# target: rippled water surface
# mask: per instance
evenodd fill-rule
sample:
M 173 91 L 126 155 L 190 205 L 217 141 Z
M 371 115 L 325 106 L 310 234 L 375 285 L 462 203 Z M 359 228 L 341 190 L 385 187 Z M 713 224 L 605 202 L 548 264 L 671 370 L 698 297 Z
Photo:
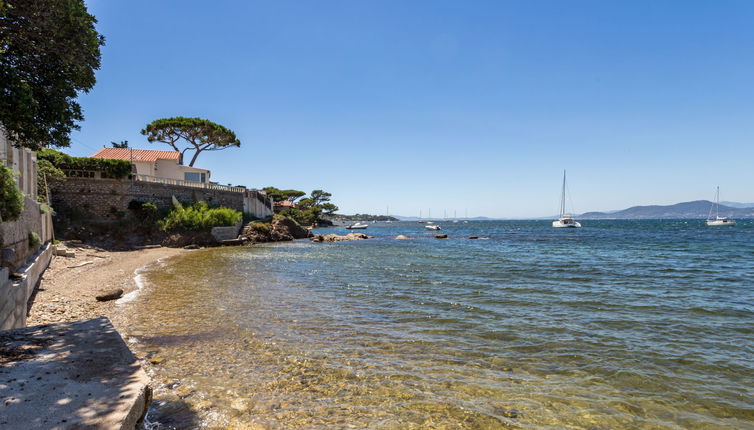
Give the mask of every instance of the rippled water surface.
M 745 221 L 732 228 L 707 228 L 702 221 L 586 221 L 580 230 L 551 229 L 548 221 L 442 223 L 449 240 L 437 240 L 418 223 L 374 224 L 366 232 L 377 237 L 364 241 L 321 244 L 306 241 L 241 248 L 223 248 L 193 251 L 146 272 L 144 292 L 120 309 L 135 348 L 157 360 L 155 379 L 165 384 L 160 391 L 172 401 L 158 404 L 152 416 L 164 426 L 219 428 L 230 426 L 261 428 L 471 428 L 634 429 L 754 428 L 754 224 Z M 412 240 L 394 240 L 397 234 L 412 235 Z

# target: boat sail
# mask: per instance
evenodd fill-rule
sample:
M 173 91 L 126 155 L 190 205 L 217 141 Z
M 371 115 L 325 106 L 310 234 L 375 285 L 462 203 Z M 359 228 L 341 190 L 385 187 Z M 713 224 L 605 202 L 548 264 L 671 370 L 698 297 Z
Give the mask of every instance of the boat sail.
M 716 189 L 715 201 L 712 205 L 706 221 L 706 225 L 711 226 L 732 226 L 736 225 L 736 221 L 728 218 L 719 216 L 719 185 Z M 712 219 L 712 212 L 714 208 L 716 217 Z
M 560 207 L 560 212 L 559 219 L 552 222 L 552 226 L 556 228 L 580 228 L 581 224 L 577 221 L 570 215 L 566 213 L 566 171 L 564 170 L 562 189 Z

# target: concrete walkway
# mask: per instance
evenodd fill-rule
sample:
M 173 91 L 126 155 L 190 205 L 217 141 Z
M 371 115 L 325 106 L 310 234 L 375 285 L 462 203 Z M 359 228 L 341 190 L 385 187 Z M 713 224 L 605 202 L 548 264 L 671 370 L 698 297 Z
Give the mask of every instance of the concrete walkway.
M 145 414 L 151 399 L 151 391 L 148 385 L 149 380 L 138 362 L 107 318 L 102 317 L 88 320 L 31 327 L 0 332 L 0 429 L 133 429 Z

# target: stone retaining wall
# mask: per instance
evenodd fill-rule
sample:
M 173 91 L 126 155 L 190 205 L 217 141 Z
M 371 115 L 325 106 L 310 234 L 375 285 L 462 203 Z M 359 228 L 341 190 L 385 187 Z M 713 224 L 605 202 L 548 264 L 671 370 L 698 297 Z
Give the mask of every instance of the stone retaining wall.
M 128 214 L 128 204 L 133 200 L 153 203 L 159 208 L 167 209 L 172 208 L 172 196 L 181 202 L 190 202 L 205 201 L 211 206 L 223 206 L 240 211 L 244 211 L 244 194 L 239 192 L 198 188 L 159 183 L 128 180 L 81 178 L 67 178 L 65 182 L 55 187 L 52 191 L 52 207 L 61 210 L 76 210 L 87 216 L 102 219 L 116 219 Z

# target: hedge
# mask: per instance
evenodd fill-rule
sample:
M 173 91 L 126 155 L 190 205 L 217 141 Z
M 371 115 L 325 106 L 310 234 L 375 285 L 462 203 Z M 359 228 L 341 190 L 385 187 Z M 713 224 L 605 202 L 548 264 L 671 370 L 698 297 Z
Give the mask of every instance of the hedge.
M 102 176 L 117 179 L 124 178 L 132 173 L 132 167 L 130 162 L 125 160 L 103 159 L 80 157 L 73 157 L 58 151 L 50 149 L 44 149 L 37 152 L 37 158 L 43 160 L 47 160 L 56 167 L 62 170 L 98 171 L 102 173 Z

